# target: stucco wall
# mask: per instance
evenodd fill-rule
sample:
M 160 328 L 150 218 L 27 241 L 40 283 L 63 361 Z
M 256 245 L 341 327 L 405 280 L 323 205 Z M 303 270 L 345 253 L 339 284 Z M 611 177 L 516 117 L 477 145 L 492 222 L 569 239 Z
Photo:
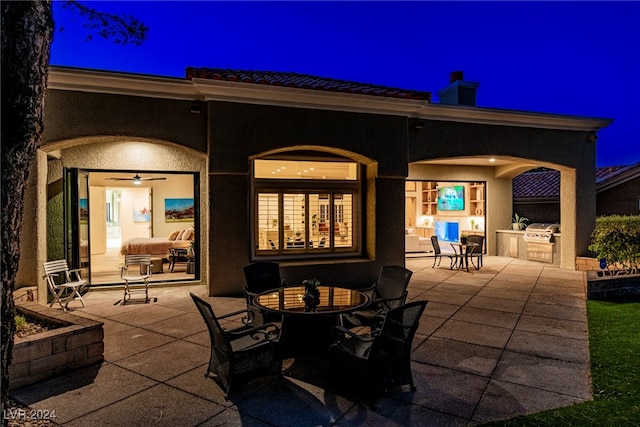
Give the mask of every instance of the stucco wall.
M 200 200 L 200 227 L 201 233 L 199 238 L 201 259 L 207 259 L 208 239 L 208 205 L 206 177 L 206 155 L 198 152 L 161 141 L 143 142 L 131 138 L 123 137 L 107 136 L 72 140 L 42 146 L 42 151 L 60 149 L 60 159 L 50 159 L 46 164 L 49 194 L 40 194 L 36 203 L 43 212 L 47 212 L 47 232 L 39 234 L 36 261 L 38 266 L 47 260 L 65 257 L 61 250 L 63 241 L 62 216 L 62 187 L 60 183 L 63 166 L 91 170 L 135 170 L 141 172 L 148 170 L 156 171 L 161 170 L 195 172 L 200 176 L 201 195 Z M 26 228 L 40 226 L 45 219 L 34 217 L 30 219 L 26 217 Z M 38 295 L 46 296 L 46 285 L 41 275 L 37 278 L 39 284 Z M 207 263 L 201 263 L 201 280 L 206 281 L 207 273 Z M 20 270 L 33 267 L 21 262 Z
M 561 224 L 563 232 L 561 266 L 565 268 L 575 268 L 575 256 L 588 254 L 590 235 L 595 225 L 595 143 L 590 132 L 546 129 L 425 120 L 420 129 L 412 129 L 409 135 L 408 158 L 411 163 L 428 160 L 473 157 L 497 157 L 515 161 L 516 165 L 531 168 L 544 165 L 561 171 Z M 503 191 L 498 192 L 499 199 L 490 200 L 492 190 L 487 187 L 487 204 L 504 206 L 495 218 L 488 217 L 488 221 L 496 221 L 487 227 L 488 231 L 504 226 L 510 221 L 512 202 L 510 178 L 525 170 L 516 168 L 512 171 L 495 169 L 495 175 L 509 180 L 507 195 L 506 184 Z M 456 166 L 454 170 L 465 170 Z
M 276 150 L 318 150 L 348 157 L 365 164 L 369 175 L 366 179 L 367 197 L 363 201 L 365 224 L 362 256 L 357 258 L 311 261 L 289 261 L 280 263 L 283 277 L 289 283 L 293 284 L 309 277 L 317 277 L 325 283 L 368 284 L 376 280 L 381 265 L 390 263 L 404 265 L 404 182 L 407 172 L 406 149 L 406 119 L 397 117 L 267 106 L 211 102 L 208 108 L 210 116 L 210 220 L 211 224 L 210 291 L 212 295 L 236 295 L 241 293 L 245 282 L 242 267 L 250 262 L 250 247 L 249 222 L 252 217 L 249 201 L 250 182 L 249 171 L 251 159 Z
M 45 107 L 42 149 L 38 155 L 40 160 L 32 171 L 40 177 L 36 187 L 25 195 L 25 206 L 35 206 L 36 215 L 25 215 L 23 221 L 21 256 L 17 286 L 33 285 L 35 280 L 39 285 L 39 297 L 45 298 L 42 263 L 48 259 L 64 258 L 62 243 L 62 189 L 61 182 L 63 166 L 107 170 L 117 169 L 130 170 L 178 170 L 199 172 L 202 192 L 206 195 L 206 161 L 207 145 L 206 106 L 199 104 L 205 110 L 198 114 L 191 113 L 192 101 L 188 101 L 48 89 Z M 145 143 L 153 151 L 137 151 L 126 148 L 130 141 Z M 201 219 L 201 228 L 204 232 L 200 239 L 203 251 L 207 248 L 206 232 L 208 221 L 204 215 Z M 202 196 L 201 212 L 206 212 L 209 200 Z M 54 154 L 48 160 L 46 152 Z M 201 276 L 206 277 L 206 265 Z M 36 242 L 31 246 L 27 241 Z
M 560 209 L 559 200 L 551 201 L 539 201 L 531 200 L 533 201 L 514 200 L 513 207 L 513 211 L 524 217 L 529 218 L 531 222 L 536 222 L 551 223 L 560 222 Z
M 640 177 L 638 177 L 609 189 L 602 191 L 597 194 L 597 215 L 611 215 L 615 214 L 628 215 L 640 215 L 640 209 L 638 199 L 640 196 Z
M 44 118 L 43 144 L 59 141 L 74 139 L 85 136 L 118 135 L 167 141 L 205 153 L 207 149 L 206 120 L 206 110 L 198 114 L 191 113 L 192 101 L 184 101 L 116 95 L 54 90 L 48 90 Z

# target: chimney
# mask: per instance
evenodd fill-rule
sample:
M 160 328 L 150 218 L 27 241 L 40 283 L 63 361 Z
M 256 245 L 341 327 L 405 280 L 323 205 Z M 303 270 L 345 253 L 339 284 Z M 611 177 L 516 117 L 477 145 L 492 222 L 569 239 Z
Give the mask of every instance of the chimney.
M 457 105 L 476 106 L 476 91 L 480 84 L 476 82 L 465 82 L 463 76 L 463 71 L 454 71 L 450 73 L 450 84 L 445 88 L 437 92 L 440 104 L 451 105 Z

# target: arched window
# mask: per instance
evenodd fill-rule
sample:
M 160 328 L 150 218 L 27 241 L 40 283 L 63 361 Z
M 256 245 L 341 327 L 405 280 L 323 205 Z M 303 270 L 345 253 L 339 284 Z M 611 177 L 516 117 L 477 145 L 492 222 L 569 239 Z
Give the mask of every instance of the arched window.
M 354 255 L 360 253 L 361 240 L 360 231 L 361 193 L 361 166 L 352 160 L 339 157 L 316 157 L 302 156 L 298 159 L 289 155 L 254 160 L 252 181 L 253 199 L 253 230 L 255 257 L 271 257 L 276 256 L 295 257 Z

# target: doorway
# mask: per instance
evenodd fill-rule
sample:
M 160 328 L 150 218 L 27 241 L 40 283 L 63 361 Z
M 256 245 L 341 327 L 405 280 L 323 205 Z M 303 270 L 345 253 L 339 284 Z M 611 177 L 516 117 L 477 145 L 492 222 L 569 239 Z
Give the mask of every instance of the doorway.
M 147 253 L 152 256 L 154 264 L 153 282 L 196 280 L 200 278 L 199 266 L 200 262 L 196 248 L 199 234 L 199 182 L 197 173 L 179 173 L 160 171 L 140 173 L 133 171 L 99 171 L 88 171 L 89 195 L 87 218 L 89 232 L 86 246 L 90 248 L 88 275 L 91 285 L 122 284 L 119 267 L 123 264 L 125 255 Z M 177 201 L 187 204 L 182 212 L 177 213 L 173 207 Z M 173 258 L 171 248 L 178 248 L 177 256 Z M 180 231 L 180 239 L 169 240 L 173 234 L 176 238 Z

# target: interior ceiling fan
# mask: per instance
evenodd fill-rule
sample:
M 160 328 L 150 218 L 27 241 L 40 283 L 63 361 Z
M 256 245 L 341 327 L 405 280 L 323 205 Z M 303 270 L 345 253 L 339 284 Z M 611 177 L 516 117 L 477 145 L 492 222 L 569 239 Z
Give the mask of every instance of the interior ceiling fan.
M 116 177 L 106 178 L 107 180 L 124 181 L 130 181 L 134 184 L 136 185 L 140 185 L 143 181 L 166 180 L 166 178 L 164 177 L 152 178 L 144 178 L 140 177 L 140 175 L 136 173 L 136 175 L 131 178 L 118 178 Z

